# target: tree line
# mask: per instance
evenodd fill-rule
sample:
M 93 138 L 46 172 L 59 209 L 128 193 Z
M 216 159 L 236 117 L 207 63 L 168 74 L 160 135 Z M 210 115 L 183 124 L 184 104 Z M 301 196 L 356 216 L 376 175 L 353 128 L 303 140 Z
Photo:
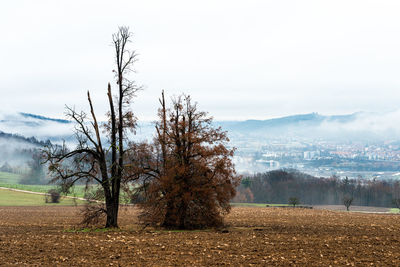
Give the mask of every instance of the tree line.
M 377 180 L 379 179 L 368 180 L 360 178 L 355 179 L 351 179 L 347 177 L 341 178 L 335 175 L 328 178 L 320 177 L 316 177 L 294 170 L 288 170 L 282 169 L 268 172 L 251 175 L 244 178 L 238 188 L 236 198 L 232 201 L 243 202 L 266 203 L 277 203 L 281 204 L 288 203 L 290 198 L 297 198 L 302 204 L 319 205 L 342 205 L 347 200 L 351 199 L 351 205 L 387 207 L 397 206 L 393 203 L 400 198 L 400 181 L 396 180 Z

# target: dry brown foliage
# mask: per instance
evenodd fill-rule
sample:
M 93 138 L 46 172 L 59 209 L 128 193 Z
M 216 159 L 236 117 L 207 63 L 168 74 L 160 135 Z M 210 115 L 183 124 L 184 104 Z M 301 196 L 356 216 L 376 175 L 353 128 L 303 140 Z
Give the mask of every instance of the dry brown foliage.
M 145 224 L 156 225 L 168 228 L 190 229 L 221 226 L 223 222 L 223 215 L 230 211 L 230 199 L 235 196 L 235 189 L 241 179 L 236 174 L 231 159 L 235 150 L 227 148 L 228 138 L 226 132 L 212 126 L 212 118 L 204 112 L 198 111 L 196 103 L 192 102 L 190 96 L 182 95 L 174 99 L 171 108 L 166 108 L 164 93 L 160 101 L 159 120 L 156 124 L 157 133 L 153 144 L 144 144 L 136 145 L 134 160 L 130 171 L 139 175 L 143 183 L 141 189 L 145 196 L 145 201 L 141 206 L 142 212 L 140 217 Z

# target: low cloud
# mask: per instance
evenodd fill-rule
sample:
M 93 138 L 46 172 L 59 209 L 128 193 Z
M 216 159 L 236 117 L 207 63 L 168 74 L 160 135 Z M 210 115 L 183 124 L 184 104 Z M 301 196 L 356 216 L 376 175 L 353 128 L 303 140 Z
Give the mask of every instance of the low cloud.
M 0 112 L 0 130 L 7 133 L 18 134 L 27 137 L 33 136 L 40 140 L 48 140 L 46 139 L 55 140 L 68 139 L 73 136 L 73 131 L 74 123 L 62 123 L 55 121 L 48 120 L 24 116 L 20 113 L 12 112 Z
M 342 138 L 365 140 L 370 139 L 371 141 L 380 140 L 382 141 L 387 140 L 400 140 L 400 109 L 395 111 L 384 113 L 368 113 L 362 112 L 354 114 L 354 118 L 348 121 L 329 120 L 329 119 L 324 120 L 315 130 L 316 133 L 322 136 Z

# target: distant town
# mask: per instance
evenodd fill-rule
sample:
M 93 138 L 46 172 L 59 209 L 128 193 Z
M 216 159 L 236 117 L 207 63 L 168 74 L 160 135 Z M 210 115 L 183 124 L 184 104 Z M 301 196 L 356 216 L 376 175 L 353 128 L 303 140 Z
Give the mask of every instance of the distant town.
M 376 179 L 382 178 L 389 179 L 396 179 L 400 178 L 400 141 L 391 141 L 368 143 L 351 141 L 345 142 L 321 140 L 293 139 L 274 139 L 256 140 L 253 138 L 243 138 L 235 139 L 234 145 L 237 149 L 235 161 L 239 172 L 262 172 L 282 168 L 291 168 L 299 170 L 315 176 L 328 177 L 333 175 L 342 176 L 346 176 L 353 178 Z

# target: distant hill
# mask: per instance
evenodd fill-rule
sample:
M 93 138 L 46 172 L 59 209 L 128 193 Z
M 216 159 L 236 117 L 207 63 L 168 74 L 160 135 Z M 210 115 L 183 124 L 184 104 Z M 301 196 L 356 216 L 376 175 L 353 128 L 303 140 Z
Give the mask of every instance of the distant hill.
M 239 137 L 266 139 L 273 138 L 282 138 L 286 137 L 291 138 L 328 138 L 343 139 L 354 138 L 360 134 L 360 132 L 365 130 L 364 124 L 359 128 L 353 126 L 362 118 L 367 115 L 363 113 L 356 113 L 344 115 L 336 115 L 328 116 L 315 113 L 309 113 L 289 116 L 265 120 L 228 121 L 219 121 L 214 123 L 220 126 L 230 134 L 232 140 Z
M 311 113 L 307 114 L 302 114 L 289 116 L 278 118 L 263 120 L 228 121 L 215 121 L 213 122 L 216 127 L 221 126 L 223 130 L 228 131 L 229 135 L 234 137 L 241 136 L 252 136 L 255 138 L 277 136 L 287 135 L 289 134 L 294 135 L 298 134 L 302 136 L 304 131 L 309 134 L 310 131 L 315 132 L 317 128 L 323 127 L 323 125 L 333 125 L 331 124 L 345 125 L 356 120 L 363 113 L 356 113 L 345 115 L 337 115 L 327 116 L 316 113 Z M 145 122 L 139 122 L 139 132 L 140 136 L 151 136 L 154 131 L 154 127 L 151 123 Z
M 39 115 L 28 113 L 20 112 L 10 113 L 0 112 L 0 131 L 16 135 L 23 136 L 33 136 L 39 140 L 50 140 L 53 142 L 60 142 L 63 140 L 71 140 L 73 137 L 73 131 L 74 124 L 70 121 L 62 119 L 51 118 Z
M 375 140 L 396 139 L 400 134 L 400 111 L 396 111 L 382 114 L 361 112 L 343 115 L 324 115 L 316 113 L 300 114 L 278 118 L 263 120 L 227 121 L 214 121 L 214 125 L 219 126 L 228 132 L 233 143 L 241 138 L 250 139 L 254 141 L 259 141 L 272 138 L 306 138 L 352 140 L 357 140 L 361 139 L 370 140 Z M 45 116 L 28 113 L 2 114 L 0 111 L 0 131 L 16 134 L 23 136 L 34 136 L 39 140 L 45 140 L 49 139 L 53 142 L 60 142 L 65 139 L 68 142 L 73 142 L 74 138 L 73 131 L 74 123 L 68 120 L 45 117 Z M 139 122 L 137 132 L 135 139 L 140 140 L 146 139 L 151 140 L 154 133 L 154 125 L 150 122 Z
M 347 115 L 339 115 L 327 116 L 321 115 L 317 113 L 312 113 L 308 114 L 304 114 L 288 116 L 284 117 L 265 120 L 256 120 L 234 121 L 227 121 L 229 122 L 221 121 L 215 123 L 232 130 L 249 131 L 278 128 L 294 127 L 305 127 L 316 126 L 320 125 L 324 122 L 328 122 L 347 123 L 352 121 L 356 119 L 359 113 L 355 113 Z
M 41 147 L 51 143 L 50 140 L 44 141 L 37 140 L 35 137 L 25 137 L 21 135 L 15 134 L 5 133 L 1 131 L 0 132 L 0 143 L 6 144 L 9 143 L 16 143 L 14 142 L 21 143 L 26 143 L 35 146 Z
M 324 120 L 325 116 L 320 115 L 316 113 L 309 114 L 295 115 L 284 117 L 265 120 L 250 120 L 235 122 L 231 125 L 244 129 L 242 130 L 251 130 L 255 128 L 255 127 L 260 128 L 269 127 L 284 127 L 294 125 L 304 124 L 313 125 L 318 124 Z M 219 122 L 223 124 L 225 122 Z
M 25 137 L 21 135 L 17 134 L 13 134 L 7 133 L 0 131 L 0 166 L 2 167 L 2 171 L 7 171 L 6 168 L 9 163 L 11 167 L 27 165 L 25 164 L 32 159 L 32 154 L 40 148 L 50 143 L 50 141 L 43 141 L 39 140 L 35 137 Z

